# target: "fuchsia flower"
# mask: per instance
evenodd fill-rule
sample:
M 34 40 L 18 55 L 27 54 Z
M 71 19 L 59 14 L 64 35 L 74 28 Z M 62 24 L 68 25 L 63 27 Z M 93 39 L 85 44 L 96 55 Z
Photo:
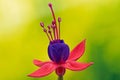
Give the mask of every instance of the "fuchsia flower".
M 93 62 L 85 63 L 76 62 L 76 60 L 78 60 L 83 54 L 85 50 L 85 41 L 87 40 L 84 40 L 81 42 L 70 52 L 69 46 L 62 40 L 60 38 L 60 26 L 61 18 L 58 18 L 58 26 L 56 20 L 56 19 L 52 6 L 51 2 L 49 5 L 49 6 L 51 10 L 52 14 L 54 20 L 53 20 L 51 25 L 48 26 L 48 30 L 44 27 L 44 23 L 40 23 L 41 27 L 42 25 L 43 30 L 46 34 L 50 42 L 48 48 L 48 52 L 49 58 L 52 60 L 45 62 L 41 62 L 43 61 L 37 60 L 35 59 L 33 62 L 36 66 L 41 67 L 39 69 L 32 73 L 28 75 L 28 76 L 32 77 L 37 78 L 43 77 L 48 75 L 54 71 L 55 71 L 58 76 L 63 76 L 65 73 L 66 69 L 68 69 L 74 71 L 80 71 L 85 69 L 91 65 L 93 64 Z

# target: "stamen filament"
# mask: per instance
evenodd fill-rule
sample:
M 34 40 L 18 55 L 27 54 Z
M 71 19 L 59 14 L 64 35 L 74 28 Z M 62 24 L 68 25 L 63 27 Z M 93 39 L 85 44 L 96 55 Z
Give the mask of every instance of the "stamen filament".
M 56 28 L 56 37 L 58 40 L 58 27 L 56 26 L 55 30 Z
M 59 24 L 59 29 L 58 27 L 59 34 L 58 39 L 60 39 L 60 21 Z
M 58 30 L 59 34 L 58 39 L 60 39 L 60 25 L 61 19 L 62 18 L 58 17 L 58 22 L 59 26 L 58 24 Z
M 55 25 L 51 25 L 51 26 L 53 30 L 54 40 L 56 40 L 55 29 Z
M 51 39 L 48 34 L 47 30 L 44 28 L 43 29 L 43 30 L 46 34 L 49 40 L 50 42 L 51 40 Z
M 53 18 L 55 22 L 55 34 L 57 40 L 58 38 L 58 29 L 56 21 L 56 19 L 53 8 L 52 9 L 52 5 L 53 4 L 49 3 L 49 6 L 52 13 Z
M 51 31 L 50 26 L 48 26 L 48 32 L 50 35 L 52 42 L 53 40 L 53 39 Z
M 51 37 L 52 41 L 53 41 L 52 33 L 49 33 Z
M 53 18 L 55 22 L 56 25 L 56 20 L 55 15 L 53 10 L 52 5 L 53 4 L 49 3 L 49 6 L 52 13 Z
M 54 35 L 54 39 L 56 40 L 55 29 L 54 27 L 53 31 Z
M 51 40 L 51 39 L 46 31 L 47 36 L 49 40 L 50 42 Z

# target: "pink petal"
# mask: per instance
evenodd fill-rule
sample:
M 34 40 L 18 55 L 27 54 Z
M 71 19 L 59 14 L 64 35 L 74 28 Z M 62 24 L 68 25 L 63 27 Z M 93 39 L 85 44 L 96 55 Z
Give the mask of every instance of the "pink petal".
M 34 61 L 33 59 L 33 63 L 37 66 L 41 67 L 43 65 L 47 63 L 50 63 L 50 61 L 46 62 L 43 62 L 39 60 L 35 59 Z
M 41 77 L 46 76 L 51 73 L 55 70 L 57 66 L 51 62 L 52 63 L 47 63 L 42 66 L 41 67 L 41 68 L 32 73 L 27 76 L 37 78 Z
M 68 60 L 76 60 L 80 58 L 83 54 L 85 50 L 85 41 L 87 40 L 84 40 L 78 44 L 71 52 L 69 57 Z
M 93 62 L 85 63 L 81 63 L 73 61 L 68 61 L 70 62 L 65 62 L 67 63 L 63 66 L 66 68 L 74 71 L 79 71 L 83 70 L 87 68 L 91 65 L 93 64 Z

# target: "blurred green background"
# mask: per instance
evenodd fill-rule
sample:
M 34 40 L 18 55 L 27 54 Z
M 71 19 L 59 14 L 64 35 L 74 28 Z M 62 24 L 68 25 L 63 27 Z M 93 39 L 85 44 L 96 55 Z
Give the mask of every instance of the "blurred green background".
M 38 79 L 27 77 L 27 75 L 37 69 L 39 68 L 32 64 L 32 59 L 39 59 L 45 61 L 49 60 L 47 53 L 47 49 L 49 42 L 46 36 L 39 25 L 40 20 L 41 21 L 45 22 L 45 26 L 46 25 L 50 24 L 52 19 L 50 11 L 48 7 L 49 2 L 53 3 L 54 9 L 57 17 L 61 16 L 62 20 L 61 27 L 61 36 L 64 40 L 70 47 L 70 49 L 74 48 L 80 41 L 86 38 L 87 40 L 86 47 L 86 51 L 84 55 L 78 60 L 81 62 L 88 62 L 93 61 L 94 65 L 83 71 L 79 72 L 75 72 L 67 70 L 67 71 L 64 77 L 64 80 L 120 80 L 120 0 L 0 0 L 0 80 L 57 80 L 57 77 L 54 72 L 50 75 L 46 77 Z

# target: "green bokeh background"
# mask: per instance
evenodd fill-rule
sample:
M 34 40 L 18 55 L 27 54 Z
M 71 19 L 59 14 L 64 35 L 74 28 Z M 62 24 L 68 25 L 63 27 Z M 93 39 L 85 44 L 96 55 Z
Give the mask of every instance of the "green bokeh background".
M 46 36 L 39 25 L 40 20 L 41 21 L 45 22 L 45 26 L 50 24 L 52 19 L 50 11 L 47 5 L 49 2 L 53 3 L 54 9 L 57 17 L 61 16 L 62 20 L 61 27 L 61 36 L 64 40 L 70 47 L 70 49 L 74 48 L 79 42 L 86 38 L 87 39 L 86 46 L 86 51 L 84 55 L 77 61 L 84 62 L 88 62 L 93 61 L 94 65 L 83 71 L 79 72 L 75 72 L 67 70 L 67 71 L 64 77 L 64 80 L 120 80 L 120 0 L 0 0 L 0 80 L 57 80 L 57 77 L 54 72 L 48 76 L 38 79 L 27 77 L 27 73 L 28 74 L 39 68 L 32 64 L 33 59 L 39 59 L 45 61 L 49 60 L 47 53 L 47 49 L 49 42 Z

